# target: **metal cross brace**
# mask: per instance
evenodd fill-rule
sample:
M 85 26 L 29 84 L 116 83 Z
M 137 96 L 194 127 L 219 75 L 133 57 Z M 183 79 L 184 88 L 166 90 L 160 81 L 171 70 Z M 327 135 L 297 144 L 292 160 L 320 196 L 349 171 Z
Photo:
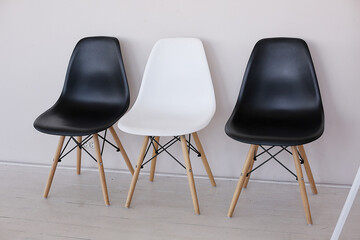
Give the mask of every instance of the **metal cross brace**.
M 156 154 L 142 164 L 141 168 L 155 158 L 160 154 L 163 152 L 165 152 L 171 156 L 175 161 L 185 169 L 187 168 L 173 156 L 167 149 L 173 145 L 175 143 L 179 141 L 181 141 L 179 136 L 175 136 L 169 141 L 163 145 L 161 145 L 157 140 L 156 142 L 155 137 L 151 136 L 150 138 L 150 142 L 147 148 L 145 153 L 144 158 L 145 159 L 148 152 L 151 146 L 155 149 L 155 144 L 153 143 L 156 143 L 160 149 L 155 151 Z M 190 149 L 191 150 L 196 153 L 198 157 L 201 157 L 201 153 L 191 144 L 191 134 L 189 134 L 189 140 L 188 140 L 185 138 L 188 148 L 188 152 L 190 153 Z
M 283 151 L 285 151 L 292 155 L 292 153 L 286 148 L 289 146 L 277 146 L 281 148 L 279 151 L 274 154 L 271 154 L 269 151 L 276 146 L 271 146 L 267 149 L 261 145 L 259 145 L 263 150 L 264 151 L 260 153 L 255 156 L 254 157 L 254 161 L 257 160 L 258 157 L 265 153 L 266 153 L 271 156 L 270 157 L 262 163 L 255 168 L 248 172 L 246 176 L 247 176 L 259 168 L 272 159 L 273 159 L 289 172 L 298 180 L 298 178 L 296 174 L 294 173 L 283 164 L 276 158 L 277 155 Z M 299 152 L 298 152 L 300 163 L 303 164 L 304 162 Z

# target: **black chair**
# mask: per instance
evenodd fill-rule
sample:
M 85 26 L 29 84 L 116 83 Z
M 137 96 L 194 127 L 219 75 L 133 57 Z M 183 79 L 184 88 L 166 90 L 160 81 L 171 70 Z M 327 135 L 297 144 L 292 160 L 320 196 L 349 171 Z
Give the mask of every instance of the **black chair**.
M 299 184 L 302 199 L 308 224 L 312 224 L 311 215 L 301 167 L 301 163 L 304 165 L 313 193 L 317 194 L 316 187 L 303 145 L 313 141 L 320 137 L 324 130 L 324 113 L 318 84 L 313 64 L 307 44 L 304 40 L 293 38 L 270 38 L 260 40 L 255 46 L 250 57 L 244 76 L 238 99 L 232 114 L 225 127 L 225 131 L 228 136 L 238 141 L 251 144 L 240 178 L 229 209 L 228 216 L 231 217 L 237 203 L 242 188 L 246 187 L 251 173 L 263 164 L 253 169 L 255 159 L 264 153 L 268 153 L 271 157 L 264 162 L 274 159 L 294 175 Z M 283 150 L 293 155 L 297 174 L 293 173 L 275 157 Z M 275 153 L 270 152 L 276 146 L 281 149 Z M 263 149 L 263 153 L 256 154 L 259 147 Z M 291 146 L 291 152 L 286 148 Z
M 77 149 L 77 173 L 80 174 L 81 154 L 82 149 L 91 156 L 97 162 L 99 170 L 104 200 L 106 205 L 109 205 L 109 201 L 103 165 L 101 157 L 105 142 L 109 143 L 122 153 L 122 155 L 132 175 L 134 170 L 122 145 L 113 127 L 113 126 L 126 111 L 129 105 L 129 90 L 118 39 L 111 37 L 89 37 L 80 40 L 77 44 L 72 54 L 69 64 L 62 93 L 54 106 L 39 116 L 34 123 L 34 127 L 41 132 L 53 135 L 59 135 L 60 138 L 43 197 L 47 198 L 58 162 L 72 150 Z M 96 154 L 96 158 L 89 153 L 83 145 L 93 139 Z M 106 130 L 109 129 L 117 145 L 117 147 L 106 139 Z M 65 150 L 71 139 L 77 145 L 65 154 Z M 100 150 L 99 136 L 103 139 L 102 149 Z M 65 136 L 70 137 L 62 150 L 65 138 Z M 105 130 L 104 136 L 99 135 L 98 133 Z M 83 140 L 82 136 L 87 136 Z

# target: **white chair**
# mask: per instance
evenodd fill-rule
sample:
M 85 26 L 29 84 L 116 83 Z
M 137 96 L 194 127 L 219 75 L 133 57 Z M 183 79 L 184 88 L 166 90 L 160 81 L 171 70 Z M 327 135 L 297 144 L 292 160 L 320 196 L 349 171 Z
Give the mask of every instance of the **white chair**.
M 336 226 L 332 235 L 331 240 L 338 240 L 340 235 L 348 215 L 350 211 L 358 191 L 360 184 L 360 166 L 359 168 L 347 198 Z
M 146 154 L 151 146 L 153 146 L 153 154 L 151 159 L 150 181 L 153 181 L 157 155 L 161 152 L 165 151 L 173 157 L 166 149 L 177 141 L 181 142 L 194 209 L 196 214 L 200 213 L 190 160 L 188 151 L 192 150 L 200 155 L 212 185 L 216 185 L 210 168 L 198 137 L 197 132 L 207 126 L 214 114 L 216 106 L 214 92 L 210 73 L 202 42 L 195 38 L 169 38 L 158 41 L 153 48 L 146 66 L 138 96 L 131 110 L 120 119 L 117 126 L 123 131 L 132 134 L 145 136 L 135 171 L 133 176 L 125 207 L 129 207 L 140 171 Z M 165 145 L 160 145 L 159 140 L 163 136 L 176 136 Z M 196 149 L 190 142 L 191 133 L 198 149 Z M 184 137 L 189 133 L 189 141 Z

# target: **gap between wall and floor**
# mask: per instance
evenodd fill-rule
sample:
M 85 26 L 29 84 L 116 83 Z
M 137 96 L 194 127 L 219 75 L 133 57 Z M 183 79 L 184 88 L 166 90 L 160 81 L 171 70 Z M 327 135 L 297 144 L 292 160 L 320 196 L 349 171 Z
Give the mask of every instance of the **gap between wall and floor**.
M 20 162 L 12 162 L 0 160 L 0 165 L 19 166 L 26 167 L 49 168 L 51 167 L 51 165 L 45 164 L 28 163 Z M 296 182 L 283 181 L 265 180 L 250 179 L 249 182 L 265 183 L 274 184 L 295 185 L 299 184 Z M 330 184 L 326 184 L 316 183 L 317 186 L 335 188 L 341 188 L 350 189 L 351 185 Z M 172 177 L 183 178 L 187 178 L 186 174 L 163 173 L 155 173 L 159 176 Z M 112 173 L 130 174 L 129 170 L 113 169 L 109 168 L 104 170 L 105 172 Z M 234 181 L 238 181 L 238 178 L 232 177 L 214 177 L 215 180 Z M 67 169 L 76 171 L 76 167 L 68 166 L 58 166 L 57 169 Z M 89 171 L 98 172 L 98 168 L 82 167 L 82 170 Z M 208 179 L 208 176 L 204 176 L 194 175 L 194 179 Z M 149 172 L 145 171 L 141 171 L 141 174 L 149 175 Z M 309 183 L 305 183 L 306 186 L 309 186 Z

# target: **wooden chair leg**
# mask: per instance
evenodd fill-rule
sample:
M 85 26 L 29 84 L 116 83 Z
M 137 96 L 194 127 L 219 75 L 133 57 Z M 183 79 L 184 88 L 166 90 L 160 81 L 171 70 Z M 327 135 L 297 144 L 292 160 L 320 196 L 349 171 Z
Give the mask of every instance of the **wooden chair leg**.
M 45 189 L 43 197 L 47 199 L 49 192 L 53 179 L 56 169 L 61 152 L 65 137 L 66 136 L 61 136 L 59 140 L 58 144 L 53 161 L 53 163 L 49 174 L 47 183 Z
M 235 191 L 233 196 L 231 204 L 227 215 L 228 217 L 232 217 L 232 216 L 242 189 L 245 181 L 246 175 L 254 155 L 256 145 L 251 145 L 245 162 Z
M 134 174 L 134 170 L 132 165 L 124 148 L 123 147 L 121 142 L 113 127 L 112 125 L 109 129 L 116 143 L 119 148 L 125 162 L 129 170 L 132 175 Z
M 255 159 L 254 159 L 257 153 L 258 148 L 259 146 L 257 145 L 255 146 L 254 155 L 252 159 L 251 163 L 247 172 L 250 172 L 253 168 L 254 163 Z M 246 188 L 247 188 L 247 187 L 251 174 L 249 174 L 246 178 L 244 184 L 244 186 L 242 187 Z
M 104 199 L 105 205 L 110 205 L 106 182 L 104 170 L 101 153 L 100 151 L 100 147 L 99 143 L 98 136 L 97 134 L 93 134 L 93 138 L 96 156 L 97 161 L 98 165 L 100 180 L 102 188 L 103 197 Z
M 151 160 L 151 164 L 149 180 L 152 182 L 153 182 L 155 170 L 157 158 L 157 156 L 156 156 L 158 148 L 158 145 L 160 137 L 158 136 L 156 137 L 155 138 L 155 139 L 153 151 L 152 155 L 153 159 Z M 156 157 L 154 157 L 155 155 Z
M 78 145 L 77 150 L 77 174 L 80 175 L 81 171 L 81 152 L 82 150 Z M 77 137 L 77 142 L 80 143 L 82 142 L 82 137 L 80 136 Z
M 295 165 L 296 169 L 299 186 L 302 200 L 305 212 L 306 218 L 308 224 L 312 224 L 312 220 L 311 215 L 310 208 L 306 191 L 303 175 L 301 167 L 300 161 L 297 150 L 296 146 L 293 146 L 291 147 Z
M 304 167 L 310 184 L 313 194 L 317 194 L 318 193 L 317 190 L 312 173 L 308 160 L 305 150 L 303 146 L 304 145 L 299 145 L 298 148 L 301 156 L 304 161 Z
M 194 139 L 196 145 L 201 155 L 201 158 L 206 171 L 210 181 L 213 187 L 214 186 L 215 188 L 216 184 L 213 175 L 207 160 L 206 156 L 199 138 L 197 132 L 193 132 L 192 135 Z
M 181 137 L 180 135 L 182 150 L 185 162 L 187 173 L 188 180 L 192 198 L 195 214 L 200 214 L 199 206 L 198 201 L 195 185 L 193 175 L 191 164 L 187 147 L 187 145 L 185 137 L 182 135 Z
M 138 161 L 136 167 L 131 183 L 126 202 L 125 207 L 128 208 L 129 208 L 130 205 L 132 200 L 133 195 L 136 185 L 140 171 L 142 163 L 143 163 L 144 159 L 145 152 L 148 144 L 149 138 L 149 136 L 146 136 L 144 139 L 142 147 L 140 153 Z

